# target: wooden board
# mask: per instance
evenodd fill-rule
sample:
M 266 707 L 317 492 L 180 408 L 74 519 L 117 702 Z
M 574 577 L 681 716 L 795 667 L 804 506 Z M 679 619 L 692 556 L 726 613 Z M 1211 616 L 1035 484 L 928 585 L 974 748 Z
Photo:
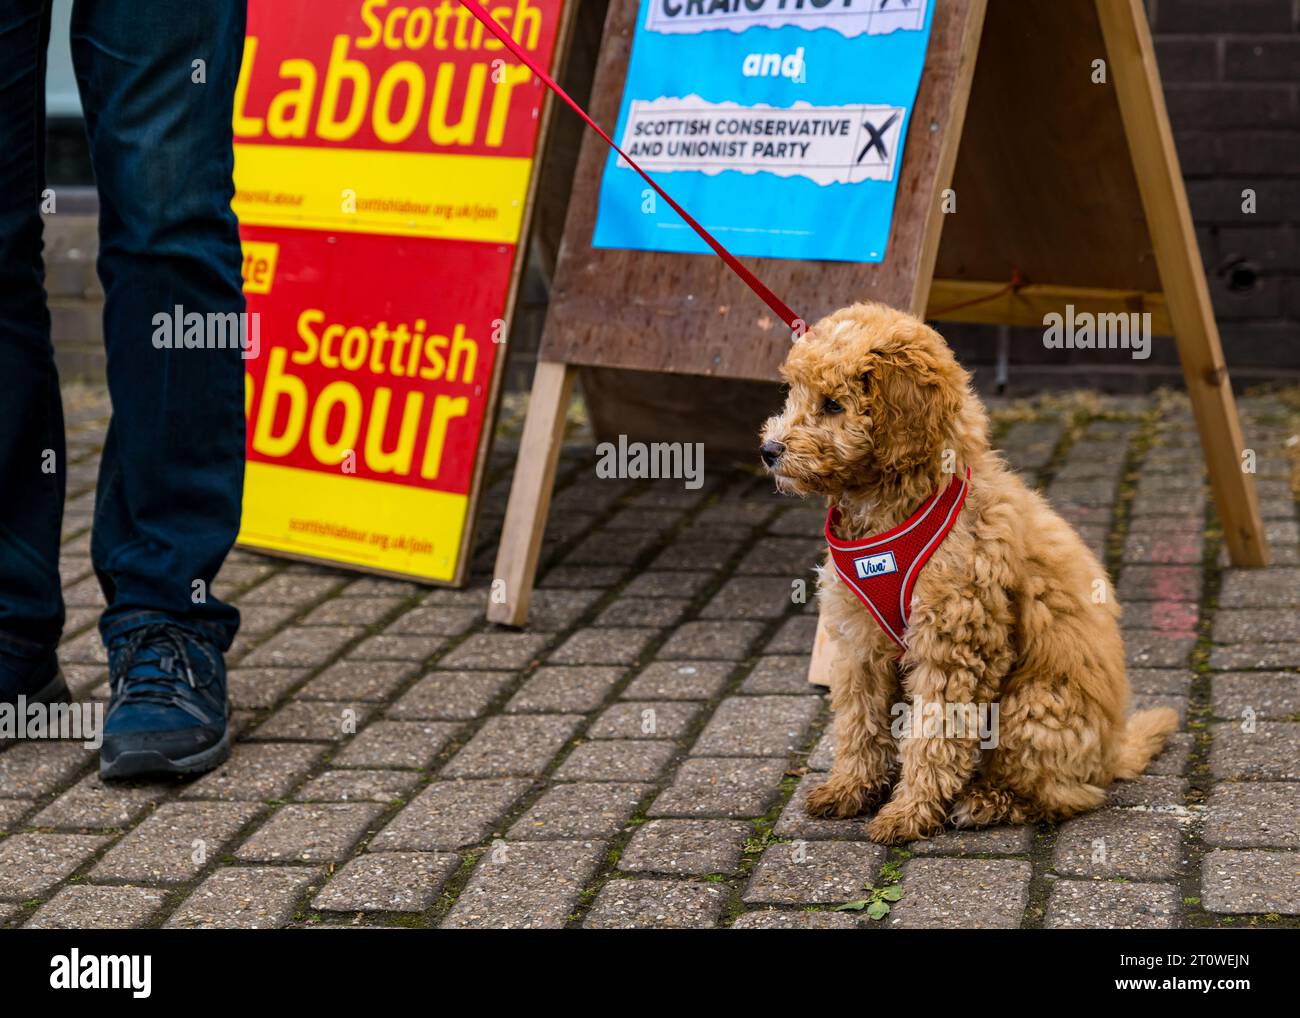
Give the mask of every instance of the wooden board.
M 584 140 L 539 355 L 540 360 L 736 378 L 772 379 L 789 346 L 789 332 L 725 266 L 713 256 L 591 248 L 600 183 L 608 148 L 590 132 Z M 938 232 L 930 201 L 945 158 L 955 155 L 965 98 L 955 90 L 961 61 L 975 59 L 969 32 L 978 36 L 985 0 L 944 0 L 935 9 L 926 63 L 909 128 L 886 259 L 879 264 L 746 259 L 767 285 L 810 322 L 854 299 L 873 299 L 908 309 L 917 305 L 919 281 L 928 286 L 933 247 L 929 235 Z M 636 0 L 612 0 L 605 30 L 605 46 L 597 66 L 590 111 L 610 131 L 616 124 L 638 5 Z

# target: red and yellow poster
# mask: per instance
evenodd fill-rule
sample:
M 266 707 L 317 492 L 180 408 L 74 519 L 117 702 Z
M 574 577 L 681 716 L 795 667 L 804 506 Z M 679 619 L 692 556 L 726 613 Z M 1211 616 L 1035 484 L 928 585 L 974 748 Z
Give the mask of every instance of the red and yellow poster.
M 461 582 L 491 423 L 545 103 L 545 87 L 455 0 L 252 0 L 234 120 L 236 211 L 240 219 L 248 312 L 258 314 L 256 354 L 246 362 L 247 475 L 241 545 L 439 582 Z M 563 0 L 503 0 L 488 7 L 494 18 L 545 67 L 555 63 Z

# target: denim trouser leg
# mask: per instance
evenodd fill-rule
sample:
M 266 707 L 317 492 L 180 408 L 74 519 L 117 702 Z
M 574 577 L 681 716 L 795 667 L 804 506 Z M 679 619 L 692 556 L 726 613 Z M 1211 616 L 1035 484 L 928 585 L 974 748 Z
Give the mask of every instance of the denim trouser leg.
M 224 650 L 238 629 L 238 611 L 211 596 L 211 583 L 238 534 L 244 465 L 243 364 L 239 349 L 160 349 L 155 345 L 156 315 L 242 313 L 241 257 L 233 197 L 232 108 L 243 48 L 246 10 L 243 0 L 177 3 L 172 0 L 78 0 L 72 19 L 72 46 L 101 203 L 99 273 L 106 293 L 104 327 L 113 415 L 102 458 L 92 541 L 92 558 L 108 603 L 100 628 L 107 641 L 151 621 L 175 618 L 207 632 Z
M 62 411 L 45 300 L 40 205 L 44 181 L 44 133 L 45 55 L 49 32 L 49 15 L 42 0 L 8 0 L 0 6 L 0 655 L 37 656 L 57 645 L 65 618 L 57 570 L 66 473 Z

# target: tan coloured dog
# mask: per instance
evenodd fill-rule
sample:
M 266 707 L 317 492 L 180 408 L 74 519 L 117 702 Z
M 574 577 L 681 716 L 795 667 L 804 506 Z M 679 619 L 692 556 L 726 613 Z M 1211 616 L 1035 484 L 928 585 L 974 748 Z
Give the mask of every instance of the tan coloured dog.
M 1163 707 L 1126 717 L 1130 693 L 1118 620 L 1120 609 L 1104 569 L 1076 533 L 989 448 L 987 413 L 944 340 L 921 321 L 882 305 L 858 304 L 826 317 L 795 342 L 782 370 L 789 387 L 786 405 L 763 429 L 763 457 L 781 492 L 821 496 L 840 510 L 837 539 L 858 540 L 899 525 L 958 471 L 970 467 L 970 488 L 955 523 L 915 581 L 903 656 L 829 563 L 820 576 L 821 613 L 831 645 L 835 756 L 830 778 L 808 796 L 808 813 L 849 818 L 886 800 L 867 827 L 871 839 L 893 845 L 935 834 L 944 827 L 1059 820 L 1100 805 L 1111 781 L 1135 779 L 1178 725 L 1176 712 Z M 997 705 L 996 747 L 983 749 L 974 733 L 924 732 L 896 740 L 891 728 L 899 703 Z

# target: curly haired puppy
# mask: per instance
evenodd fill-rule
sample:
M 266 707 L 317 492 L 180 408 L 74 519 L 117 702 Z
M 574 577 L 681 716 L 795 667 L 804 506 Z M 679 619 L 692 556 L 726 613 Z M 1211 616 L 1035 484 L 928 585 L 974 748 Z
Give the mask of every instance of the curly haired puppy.
M 918 575 L 901 653 L 830 565 L 820 571 L 821 614 L 829 653 L 836 753 L 830 778 L 807 797 L 810 814 L 849 817 L 886 800 L 867 827 L 871 839 L 893 845 L 932 835 L 945 827 L 1059 820 L 1100 805 L 1112 780 L 1134 780 L 1177 726 L 1176 712 L 1166 708 L 1126 715 L 1130 693 L 1118 620 L 1120 610 L 1103 567 L 1071 528 L 989 448 L 987 413 L 943 339 L 919 320 L 879 304 L 857 304 L 826 317 L 794 343 L 782 372 L 790 388 L 784 411 L 764 424 L 763 457 L 783 493 L 823 496 L 840 510 L 835 537 L 856 541 L 899 525 L 959 470 L 971 469 L 968 493 L 951 530 Z M 983 740 L 973 731 L 915 726 L 899 739 L 891 731 L 901 703 L 997 706 L 997 740 Z

